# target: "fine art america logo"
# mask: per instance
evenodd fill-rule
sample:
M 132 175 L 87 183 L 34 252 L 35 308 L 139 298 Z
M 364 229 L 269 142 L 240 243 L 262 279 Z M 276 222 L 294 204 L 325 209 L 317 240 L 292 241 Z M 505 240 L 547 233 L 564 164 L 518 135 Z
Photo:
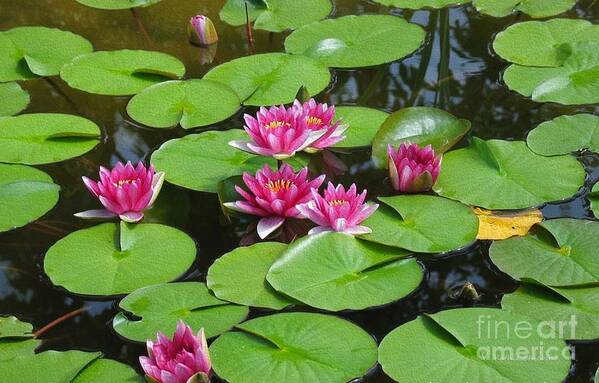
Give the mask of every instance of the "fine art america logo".
M 481 342 L 476 351 L 477 359 L 491 361 L 553 361 L 561 359 L 574 360 L 574 353 L 563 340 L 568 339 L 576 339 L 576 329 L 578 322 L 574 314 L 567 320 L 556 321 L 552 320 L 543 321 L 525 320 L 514 322 L 495 319 L 490 315 L 480 315 L 477 320 L 478 332 L 478 338 Z M 489 344 L 484 344 L 487 340 Z

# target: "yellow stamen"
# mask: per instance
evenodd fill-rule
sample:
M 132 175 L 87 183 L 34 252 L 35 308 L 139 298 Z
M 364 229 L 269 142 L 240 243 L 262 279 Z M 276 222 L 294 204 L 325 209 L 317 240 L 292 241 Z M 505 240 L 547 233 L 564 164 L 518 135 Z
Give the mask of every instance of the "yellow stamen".
M 342 205 L 348 202 L 345 200 L 340 199 L 337 199 L 329 201 L 330 206 L 334 206 L 333 207 Z
M 121 180 L 120 179 L 117 183 L 113 183 L 114 186 L 117 187 L 121 187 L 125 184 L 131 184 L 135 182 L 135 180 L 125 179 Z
M 322 119 L 313 116 L 309 116 L 307 120 L 307 124 L 310 126 L 320 126 L 322 123 Z
M 291 125 L 290 123 L 281 121 L 272 121 L 266 125 L 265 126 L 266 129 L 274 129 L 282 127 L 290 127 Z
M 274 181 L 270 181 L 264 185 L 264 186 L 273 192 L 278 192 L 282 190 L 287 190 L 291 188 L 294 184 L 294 182 L 290 180 L 278 180 Z

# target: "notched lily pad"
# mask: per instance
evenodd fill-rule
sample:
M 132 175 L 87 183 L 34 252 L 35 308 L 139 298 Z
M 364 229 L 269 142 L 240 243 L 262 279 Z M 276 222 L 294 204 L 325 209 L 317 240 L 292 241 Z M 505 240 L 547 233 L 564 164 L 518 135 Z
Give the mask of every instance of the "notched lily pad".
M 474 5 L 478 11 L 484 14 L 496 17 L 504 17 L 516 12 L 521 12 L 526 14 L 533 18 L 543 18 L 557 15 L 567 11 L 576 4 L 576 0 L 473 0 Z
M 207 337 L 214 337 L 228 330 L 238 323 L 244 320 L 250 310 L 245 306 L 234 305 L 216 298 L 212 296 L 204 284 L 196 282 L 182 282 L 177 283 L 154 285 L 137 290 L 127 296 L 119 303 L 119 307 L 127 313 L 121 312 L 116 315 L 113 321 L 113 327 L 118 334 L 132 341 L 143 342 L 149 339 L 155 339 L 157 332 L 161 332 L 169 336 L 174 333 L 179 320 L 183 320 L 197 332 L 204 327 Z
M 24 110 L 29 105 L 30 97 L 28 93 L 20 87 L 18 83 L 14 82 L 10 82 L 8 83 L 0 83 L 0 116 L 12 116 Z
M 33 326 L 29 323 L 20 321 L 19 319 L 14 316 L 0 316 L 0 339 L 9 338 L 29 338 L 33 336 L 32 332 Z
M 570 116 L 560 116 L 550 121 L 544 122 L 531 131 L 527 137 L 527 143 L 530 149 L 536 153 L 541 155 L 548 156 L 563 155 L 583 150 L 589 150 L 595 152 L 599 152 L 599 117 L 591 114 L 579 114 Z

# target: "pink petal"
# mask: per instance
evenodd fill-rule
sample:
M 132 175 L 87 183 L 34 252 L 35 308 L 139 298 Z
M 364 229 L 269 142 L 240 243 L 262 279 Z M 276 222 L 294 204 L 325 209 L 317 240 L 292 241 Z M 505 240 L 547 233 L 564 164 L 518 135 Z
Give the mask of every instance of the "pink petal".
M 267 217 L 261 219 L 258 224 L 257 229 L 258 234 L 261 239 L 265 239 L 269 235 L 283 225 L 285 218 L 281 217 Z

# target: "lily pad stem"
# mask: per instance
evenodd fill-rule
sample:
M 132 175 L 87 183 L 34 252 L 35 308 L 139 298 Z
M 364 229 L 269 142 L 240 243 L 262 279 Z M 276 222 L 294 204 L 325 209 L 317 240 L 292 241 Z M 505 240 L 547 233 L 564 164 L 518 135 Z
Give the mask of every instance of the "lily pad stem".
M 59 324 L 69 319 L 79 315 L 84 312 L 88 310 L 88 307 L 83 307 L 76 310 L 70 312 L 56 319 L 45 326 L 34 332 L 33 337 L 38 338 L 46 332 L 54 327 Z
M 246 24 L 246 36 L 247 36 L 249 51 L 252 56 L 255 52 L 254 45 L 254 41 L 251 22 L 250 20 L 248 6 L 247 1 L 245 2 Z

